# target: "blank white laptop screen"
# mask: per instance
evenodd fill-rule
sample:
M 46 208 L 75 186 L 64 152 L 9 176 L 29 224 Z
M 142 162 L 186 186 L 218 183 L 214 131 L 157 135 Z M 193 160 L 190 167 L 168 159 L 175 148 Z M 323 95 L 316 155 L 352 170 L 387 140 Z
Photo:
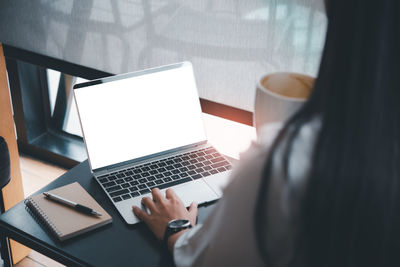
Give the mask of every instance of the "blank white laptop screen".
M 206 140 L 198 94 L 191 64 L 186 62 L 173 67 L 169 66 L 115 77 L 110 81 L 104 78 L 103 83 L 85 86 L 75 89 L 74 92 L 90 163 L 93 170 L 115 164 L 199 142 Z

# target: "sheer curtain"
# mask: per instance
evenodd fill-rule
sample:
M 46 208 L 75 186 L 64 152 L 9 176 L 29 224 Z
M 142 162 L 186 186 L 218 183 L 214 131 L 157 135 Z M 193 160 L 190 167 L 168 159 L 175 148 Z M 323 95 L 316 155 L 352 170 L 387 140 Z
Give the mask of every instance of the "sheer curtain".
M 200 95 L 203 98 L 253 112 L 253 105 L 256 81 L 262 74 L 278 71 L 292 71 L 316 75 L 323 45 L 326 28 L 326 20 L 322 0 L 160 0 L 89 0 L 85 1 L 71 0 L 2 0 L 0 4 L 0 42 L 13 46 L 66 61 L 116 74 L 187 60 L 193 63 Z

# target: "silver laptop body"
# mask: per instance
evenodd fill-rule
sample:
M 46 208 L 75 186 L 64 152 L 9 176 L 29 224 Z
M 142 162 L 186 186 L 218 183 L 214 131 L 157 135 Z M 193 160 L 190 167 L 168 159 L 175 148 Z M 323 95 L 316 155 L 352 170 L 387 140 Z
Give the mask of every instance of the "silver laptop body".
M 221 197 L 223 187 L 227 182 L 231 167 L 229 161 L 218 152 L 208 143 L 205 133 L 196 85 L 191 63 L 184 62 L 105 78 L 74 85 L 74 94 L 91 170 L 94 177 L 121 215 L 127 224 L 134 224 L 140 221 L 132 212 L 132 205 L 141 206 L 142 197 L 151 195 L 150 190 L 156 186 L 163 191 L 172 187 L 187 207 L 194 201 L 201 204 L 213 201 Z

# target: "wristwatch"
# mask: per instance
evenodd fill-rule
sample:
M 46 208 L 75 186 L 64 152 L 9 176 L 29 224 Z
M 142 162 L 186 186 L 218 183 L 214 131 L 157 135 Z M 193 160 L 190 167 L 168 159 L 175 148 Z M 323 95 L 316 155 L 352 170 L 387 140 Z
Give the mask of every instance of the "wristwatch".
M 171 220 L 167 225 L 164 236 L 163 241 L 166 244 L 164 245 L 168 245 L 168 238 L 173 234 L 182 231 L 182 230 L 192 228 L 192 226 L 189 220 L 185 219 L 173 219 L 175 220 Z

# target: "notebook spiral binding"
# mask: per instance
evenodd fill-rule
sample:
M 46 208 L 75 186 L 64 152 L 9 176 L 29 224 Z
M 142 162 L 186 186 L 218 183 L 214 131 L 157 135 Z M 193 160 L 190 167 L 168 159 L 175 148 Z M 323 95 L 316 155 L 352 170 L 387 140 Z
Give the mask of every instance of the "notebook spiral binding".
M 32 198 L 28 198 L 24 200 L 24 204 L 28 207 L 31 215 L 36 219 L 43 225 L 47 227 L 51 232 L 57 236 L 61 236 L 62 232 L 58 230 L 56 226 L 52 223 L 50 219 L 41 209 Z

